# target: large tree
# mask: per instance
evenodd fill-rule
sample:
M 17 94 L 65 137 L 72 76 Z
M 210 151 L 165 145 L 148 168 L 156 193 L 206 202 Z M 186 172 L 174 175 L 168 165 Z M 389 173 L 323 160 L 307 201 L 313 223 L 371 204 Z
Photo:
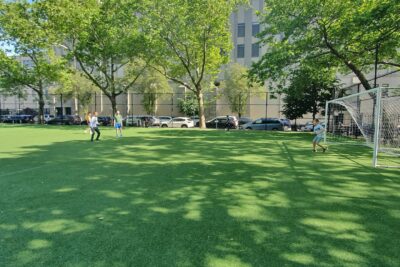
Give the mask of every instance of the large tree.
M 65 69 L 66 62 L 55 54 L 51 45 L 55 38 L 51 31 L 47 31 L 47 22 L 44 17 L 42 11 L 41 2 L 21 1 L 16 2 L 0 1 L 0 37 L 1 41 L 6 42 L 13 51 L 0 51 L 0 83 L 3 90 L 13 91 L 17 88 L 25 87 L 33 90 L 38 95 L 39 117 L 39 121 L 44 122 L 43 118 L 45 101 L 44 97 L 46 88 L 58 82 L 62 76 Z
M 116 97 L 131 89 L 142 73 L 145 67 L 141 65 L 141 54 L 146 44 L 143 33 L 140 29 L 138 12 L 139 12 L 139 1 L 117 0 L 109 0 L 105 1 L 91 0 L 82 1 L 78 0 L 45 0 L 47 18 L 55 31 L 59 33 L 59 38 L 63 43 L 59 45 L 67 49 L 70 60 L 76 60 L 78 66 L 89 80 L 102 91 L 111 102 L 113 115 L 116 111 Z
M 249 99 L 252 95 L 257 95 L 262 92 L 263 87 L 258 85 L 257 83 L 251 83 L 248 77 L 248 69 L 245 67 L 237 63 L 233 63 L 228 65 L 224 72 L 224 78 L 222 83 L 223 91 L 223 95 L 227 97 L 232 112 L 236 112 L 240 118 L 247 108 Z
M 147 113 L 152 115 L 156 114 L 157 102 L 159 99 L 165 97 L 167 94 L 172 92 L 172 89 L 168 81 L 165 76 L 156 71 L 152 68 L 147 68 L 143 73 L 139 79 L 134 87 L 134 90 L 139 93 L 143 96 L 142 103 Z
M 285 80 L 287 72 L 294 68 L 297 68 L 299 63 L 323 57 L 330 66 L 339 66 L 343 72 L 353 72 L 359 79 L 365 89 L 369 89 L 373 86 L 367 80 L 366 73 L 370 71 L 375 61 L 384 66 L 399 66 L 400 26 L 400 2 L 396 0 L 327 0 L 299 1 L 265 0 L 266 8 L 261 17 L 265 29 L 260 35 L 262 42 L 268 47 L 267 53 L 252 67 L 252 74 L 261 81 L 269 79 L 280 82 Z
M 244 0 L 229 0 L 225 1 L 215 0 L 159 0 L 157 1 L 148 1 L 143 12 L 143 24 L 152 44 L 148 51 L 153 63 L 163 67 L 152 66 L 157 70 L 171 80 L 185 87 L 194 93 L 197 99 L 199 107 L 200 127 L 205 129 L 204 100 L 204 91 L 213 87 L 207 82 L 216 78 L 221 66 L 227 62 L 232 48 L 229 20 L 231 14 L 239 4 L 249 2 Z
M 326 68 L 306 65 L 301 65 L 298 69 L 292 72 L 289 76 L 287 85 L 282 87 L 279 91 L 285 95 L 284 100 L 285 103 L 283 112 L 288 119 L 297 119 L 307 113 L 311 113 L 314 120 L 317 114 L 325 107 L 325 102 L 331 99 L 335 92 L 335 91 L 339 89 L 338 82 L 334 70 Z
M 65 72 L 63 76 L 57 84 L 57 85 L 53 87 L 52 93 L 59 94 L 63 94 L 63 99 L 73 99 L 77 101 L 78 113 L 83 110 L 84 112 L 88 112 L 89 105 L 92 103 L 94 94 L 100 90 L 94 85 L 92 81 L 87 78 L 85 74 L 81 71 L 76 69 L 71 69 L 67 72 Z

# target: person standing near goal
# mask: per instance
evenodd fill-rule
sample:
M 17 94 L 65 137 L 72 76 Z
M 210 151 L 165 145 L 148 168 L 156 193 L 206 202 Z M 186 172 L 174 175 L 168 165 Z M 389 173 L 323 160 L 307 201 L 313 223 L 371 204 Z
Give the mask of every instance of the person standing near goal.
M 313 152 L 316 152 L 316 146 L 317 146 L 321 147 L 323 152 L 324 152 L 328 149 L 327 148 L 321 145 L 320 144 L 320 143 L 323 139 L 323 135 L 325 131 L 325 129 L 320 123 L 318 119 L 314 119 L 313 121 L 314 129 L 313 131 L 316 136 L 314 137 L 313 142 Z
M 96 141 L 99 141 L 100 133 L 100 131 L 98 127 L 99 123 L 98 122 L 97 115 L 98 117 L 98 112 L 94 112 L 93 116 L 91 118 L 90 123 L 90 127 L 92 132 L 91 137 L 91 142 L 93 142 L 93 139 L 96 131 L 97 134 L 96 139 Z
M 117 139 L 118 137 L 122 137 L 122 129 L 123 119 L 121 113 L 120 115 L 120 111 L 117 111 L 115 115 L 114 116 L 114 126 L 116 131 L 116 135 Z M 119 136 L 118 134 L 119 132 Z

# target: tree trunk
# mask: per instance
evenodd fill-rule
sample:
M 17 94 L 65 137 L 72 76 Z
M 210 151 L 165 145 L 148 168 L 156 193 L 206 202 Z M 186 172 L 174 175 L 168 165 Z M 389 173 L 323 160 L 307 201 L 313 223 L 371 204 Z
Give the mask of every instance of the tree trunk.
M 116 96 L 115 94 L 111 94 L 109 98 L 112 106 L 112 118 L 116 113 L 117 109 Z
M 43 93 L 41 89 L 38 93 L 39 101 L 39 121 L 38 119 L 39 124 L 44 124 L 44 109 L 45 103 Z
M 326 29 L 324 29 L 323 37 L 326 45 L 333 55 L 334 55 L 339 59 L 357 76 L 360 81 L 360 83 L 364 86 L 365 90 L 369 90 L 372 89 L 368 81 L 365 76 L 360 69 L 343 55 L 339 53 L 339 52 L 328 40 L 328 35 L 326 31 Z
M 350 68 L 360 81 L 360 83 L 364 86 L 365 90 L 369 90 L 372 89 L 368 81 L 365 76 L 353 63 L 346 61 L 343 62 Z
M 201 88 L 196 88 L 197 90 L 196 94 L 199 106 L 199 126 L 201 129 L 205 129 L 206 127 L 205 121 L 204 102 L 203 94 L 201 90 Z
M 314 121 L 316 117 L 317 111 L 318 113 L 317 107 L 315 104 L 313 107 L 313 112 L 312 110 L 313 115 L 312 113 L 313 121 Z

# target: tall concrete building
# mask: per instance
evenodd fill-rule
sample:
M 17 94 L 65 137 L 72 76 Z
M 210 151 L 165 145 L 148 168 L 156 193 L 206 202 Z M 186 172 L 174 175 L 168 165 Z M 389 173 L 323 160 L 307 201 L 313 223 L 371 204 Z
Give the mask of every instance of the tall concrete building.
M 232 14 L 230 20 L 232 40 L 234 46 L 230 56 L 232 63 L 238 63 L 248 68 L 250 68 L 253 62 L 258 61 L 266 51 L 266 47 L 259 44 L 259 40 L 256 36 L 262 29 L 262 25 L 260 25 L 259 18 L 256 13 L 264 9 L 264 0 L 251 0 L 251 6 L 242 7 L 238 9 L 238 11 Z M 283 104 L 282 100 L 282 96 L 278 95 L 272 94 L 266 85 L 263 93 L 250 97 L 245 114 L 242 115 L 253 118 L 266 117 L 282 117 L 281 112 Z M 217 114 L 219 115 L 231 113 L 227 99 L 221 99 L 217 105 Z

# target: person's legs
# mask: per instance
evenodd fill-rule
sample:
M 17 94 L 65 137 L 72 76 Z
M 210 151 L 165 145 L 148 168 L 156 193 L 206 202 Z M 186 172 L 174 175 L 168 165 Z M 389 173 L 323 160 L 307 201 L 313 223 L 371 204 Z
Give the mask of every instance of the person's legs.
M 93 128 L 90 128 L 91 134 L 91 140 L 93 143 L 93 140 L 95 132 Z
M 95 128 L 94 129 L 97 134 L 96 139 L 98 142 L 100 135 L 100 131 L 97 127 Z
M 327 151 L 326 150 L 326 147 L 325 147 L 321 145 L 320 144 L 318 141 L 317 145 L 322 148 L 323 152 Z
M 313 149 L 314 153 L 316 150 L 316 146 L 318 146 L 322 148 L 323 152 L 327 151 L 326 150 L 326 147 L 322 146 L 320 143 L 320 142 L 322 139 L 322 137 L 320 137 L 316 136 L 313 141 Z

